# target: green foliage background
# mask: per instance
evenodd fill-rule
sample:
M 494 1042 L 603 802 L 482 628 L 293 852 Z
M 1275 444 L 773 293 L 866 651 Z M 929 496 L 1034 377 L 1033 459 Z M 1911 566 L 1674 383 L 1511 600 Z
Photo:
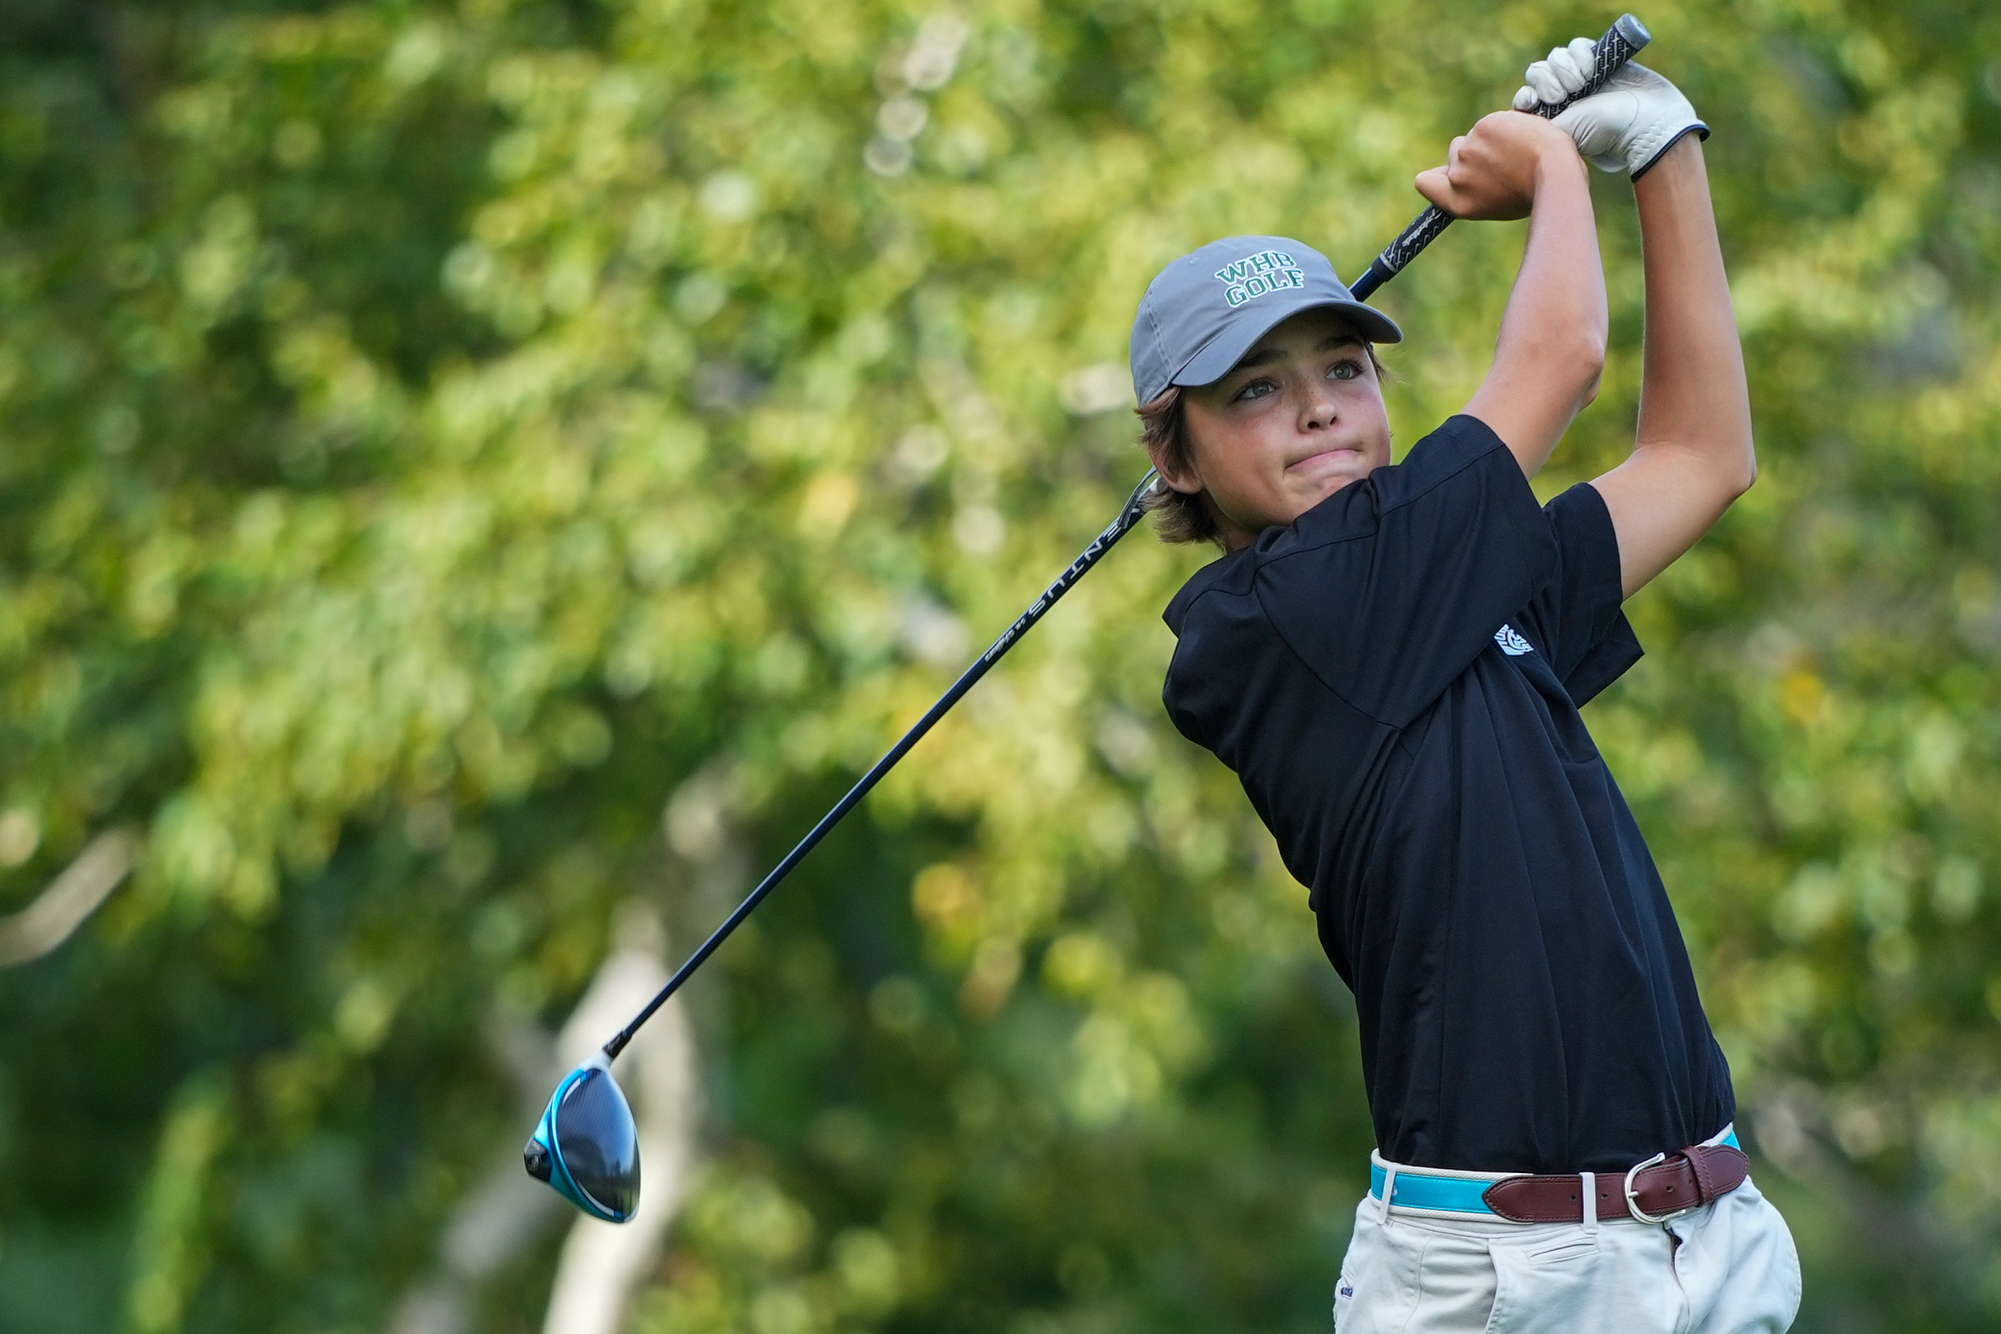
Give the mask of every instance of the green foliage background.
M 0 1331 L 370 1330 L 433 1264 L 441 1224 L 482 1169 L 528 1131 L 492 1026 L 561 1022 L 635 899 L 689 943 L 1112 515 L 1142 466 L 1119 385 L 1133 304 L 1159 264 L 1233 230 L 1298 234 L 1354 273 L 1414 210 L 1410 181 L 1545 48 L 1615 16 L 1572 4 L 1291 0 L 992 0 L 951 12 L 888 0 L 504 0 L 166 4 L 13 0 L 0 26 L 0 912 L 23 906 L 100 830 L 143 829 L 141 869 L 74 941 L 0 977 Z M 1760 1159 L 1807 1257 L 1806 1330 L 1982 1330 L 2001 1322 L 2001 682 L 2001 12 L 1972 0 L 1694 0 L 1647 11 L 1655 53 L 1716 127 L 1708 152 L 1747 347 L 1764 473 L 1719 531 L 1632 604 L 1651 656 L 1590 712 L 1675 894 Z M 1230 776 L 1171 732 L 1156 699 L 1171 642 L 1157 612 L 1202 556 L 1134 537 L 1084 582 L 690 989 L 703 1045 L 707 1166 L 632 1322 L 640 1332 L 1319 1330 L 1369 1146 L 1348 998 L 1317 954 L 1304 904 Z M 1518 226 L 1458 226 L 1379 299 L 1404 323 L 1391 416 L 1406 443 L 1459 405 L 1480 377 L 1519 248 Z M 1634 420 L 1641 292 L 1629 186 L 1597 182 L 1616 329 L 1606 388 L 1540 484 L 1554 490 L 1617 459 Z M 482 1329 L 538 1328 L 558 1237 L 480 1293 Z

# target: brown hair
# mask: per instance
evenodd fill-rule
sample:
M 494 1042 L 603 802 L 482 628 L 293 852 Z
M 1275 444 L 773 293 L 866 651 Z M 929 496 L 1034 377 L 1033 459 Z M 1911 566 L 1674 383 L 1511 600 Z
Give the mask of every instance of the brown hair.
M 1139 442 L 1149 455 L 1175 472 L 1186 473 L 1191 465 L 1189 432 L 1180 387 L 1171 385 L 1160 395 L 1135 409 L 1142 425 Z M 1207 491 L 1187 494 L 1162 484 L 1156 487 L 1144 501 L 1144 508 L 1155 516 L 1155 534 L 1166 543 L 1186 543 L 1208 540 L 1221 545 L 1220 529 Z M 1362 344 L 1380 383 L 1387 374 L 1371 343 Z
M 1177 543 L 1218 540 L 1219 531 L 1205 491 L 1191 494 L 1173 489 L 1162 482 L 1147 496 L 1143 507 L 1155 516 L 1155 532 L 1162 542 Z M 1162 394 L 1136 409 L 1141 422 L 1140 442 L 1150 455 L 1176 472 L 1185 472 L 1190 464 L 1187 422 L 1179 387 L 1170 385 Z

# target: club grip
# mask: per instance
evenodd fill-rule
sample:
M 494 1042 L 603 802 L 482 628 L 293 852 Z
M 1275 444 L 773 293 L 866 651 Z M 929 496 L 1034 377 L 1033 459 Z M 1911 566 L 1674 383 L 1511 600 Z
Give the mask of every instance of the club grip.
M 1581 90 L 1555 103 L 1538 103 L 1532 114 L 1551 120 L 1577 101 L 1600 92 L 1612 76 L 1651 41 L 1651 33 L 1635 16 L 1629 13 L 1621 16 L 1593 46 L 1594 70 Z
M 1373 292 L 1395 275 L 1438 236 L 1453 220 L 1453 216 L 1434 205 L 1428 207 L 1373 260 L 1369 268 L 1350 289 L 1357 300 L 1366 301 Z
M 1639 19 L 1630 13 L 1622 15 L 1593 46 L 1594 69 L 1582 90 L 1557 103 L 1539 103 L 1533 113 L 1547 119 L 1558 115 L 1576 101 L 1600 91 L 1612 75 L 1651 41 L 1651 34 Z M 1351 289 L 1355 298 L 1364 301 L 1410 262 L 1453 221 L 1453 217 L 1434 205 L 1428 207 L 1378 256 Z

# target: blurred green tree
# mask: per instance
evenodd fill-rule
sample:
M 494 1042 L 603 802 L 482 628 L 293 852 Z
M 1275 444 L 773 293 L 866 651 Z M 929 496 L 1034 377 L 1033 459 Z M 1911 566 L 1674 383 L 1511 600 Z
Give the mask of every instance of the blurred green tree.
M 440 0 L 180 6 L 16 0 L 0 23 L 0 913 L 20 909 L 105 830 L 144 831 L 135 879 L 59 951 L 0 976 L 0 1331 L 380 1328 L 480 1172 L 527 1133 L 503 1037 L 558 1025 L 606 952 L 621 904 L 651 905 L 685 942 L 726 905 L 1110 516 L 1139 470 L 1122 359 L 1136 295 L 1167 258 L 1231 230 L 1300 234 L 1354 272 L 1413 212 L 1409 176 L 1512 88 L 1526 59 L 1613 16 L 1571 5 L 1245 0 L 924 8 L 877 0 Z M 2001 1315 L 2001 912 L 1989 884 L 2001 866 L 2001 536 L 2001 15 L 1974 3 L 1690 2 L 1646 18 L 1659 64 L 1703 109 L 1763 443 L 1764 479 L 1714 536 L 1633 604 L 1651 657 L 1592 711 L 1680 907 L 1769 1181 L 1808 1255 L 1807 1329 L 1985 1330 Z M 1156 614 L 1201 556 L 1132 539 L 1056 611 L 691 988 L 704 1046 L 709 1164 L 634 1320 L 643 1331 L 1319 1329 L 1369 1143 L 1347 998 L 1316 953 L 1304 904 L 1228 774 L 1174 736 L 1155 699 L 1171 641 Z M 1381 298 L 1406 326 L 1391 414 L 1407 441 L 1456 408 L 1479 377 L 1520 243 L 1512 227 L 1458 227 Z M 1616 339 L 1604 393 L 1543 483 L 1553 489 L 1607 466 L 1631 435 L 1641 292 L 1627 186 L 1600 181 Z M 534 1328 L 555 1262 L 551 1236 L 478 1293 L 481 1328 Z

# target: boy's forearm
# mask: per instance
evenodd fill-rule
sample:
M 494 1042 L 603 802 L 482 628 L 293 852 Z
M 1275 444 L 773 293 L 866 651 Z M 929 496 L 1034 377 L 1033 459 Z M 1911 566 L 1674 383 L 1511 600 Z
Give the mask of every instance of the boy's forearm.
M 1756 467 L 1744 363 L 1710 197 L 1700 142 L 1691 134 L 1675 145 L 1635 186 L 1641 228 L 1645 275 L 1644 375 L 1636 441 L 1639 450 L 1664 447 L 1689 452 L 1716 485 L 1718 513 L 1754 480 Z
M 1680 140 L 1636 185 L 1644 255 L 1646 294 L 1644 373 L 1635 450 L 1625 462 L 1594 482 L 1610 510 L 1619 544 L 1623 590 L 1630 597 L 1693 545 L 1755 479 L 1756 468 L 1745 371 L 1699 143 L 1692 134 Z
M 1489 424 L 1507 444 L 1529 476 L 1537 473 L 1578 412 L 1594 398 L 1605 355 L 1608 322 L 1605 286 L 1585 165 L 1573 152 L 1548 154 L 1538 168 L 1536 191 L 1522 265 L 1502 321 L 1493 369 L 1466 409 Z

